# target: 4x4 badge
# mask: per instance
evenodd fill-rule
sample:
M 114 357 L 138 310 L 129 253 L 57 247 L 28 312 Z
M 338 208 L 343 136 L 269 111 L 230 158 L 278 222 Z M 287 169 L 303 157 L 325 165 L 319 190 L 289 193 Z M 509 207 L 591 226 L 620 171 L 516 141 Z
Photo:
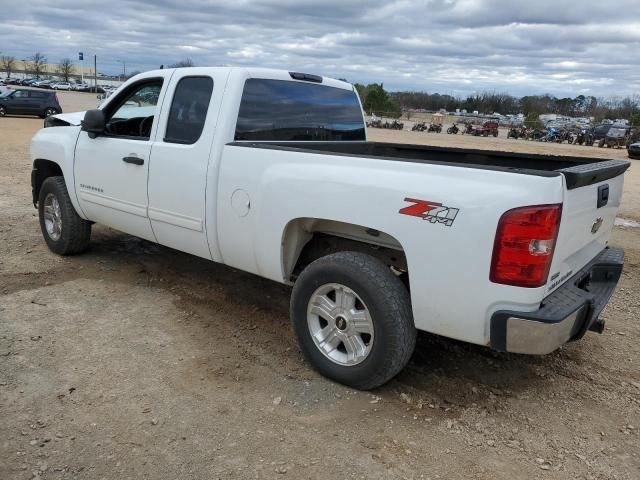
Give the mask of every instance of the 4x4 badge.
M 459 211 L 458 208 L 444 206 L 440 203 L 410 198 L 405 198 L 404 201 L 412 204 L 399 210 L 400 214 L 418 217 L 433 223 L 440 223 L 448 226 L 452 225 Z

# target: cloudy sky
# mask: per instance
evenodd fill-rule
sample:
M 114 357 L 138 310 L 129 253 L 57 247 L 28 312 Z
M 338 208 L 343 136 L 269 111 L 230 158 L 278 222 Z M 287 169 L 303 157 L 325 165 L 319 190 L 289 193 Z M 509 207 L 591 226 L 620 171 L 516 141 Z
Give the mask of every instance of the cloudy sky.
M 198 65 L 245 65 L 284 68 L 345 78 L 353 82 L 383 82 L 388 89 L 464 94 L 488 89 L 518 95 L 540 93 L 567 95 L 589 94 L 611 96 L 640 93 L 640 0 L 570 0 L 402 0 L 398 1 L 352 0 L 325 0 L 311 3 L 304 0 L 230 0 L 223 2 L 192 0 L 125 1 L 119 0 L 28 0 L 23 2 L 0 0 L 0 55 L 13 55 L 22 60 L 39 50 L 53 63 L 64 57 L 77 58 L 77 51 L 85 52 L 85 59 L 97 53 L 100 72 L 117 73 L 123 69 L 118 60 L 126 60 L 127 71 L 148 69 L 189 57 Z

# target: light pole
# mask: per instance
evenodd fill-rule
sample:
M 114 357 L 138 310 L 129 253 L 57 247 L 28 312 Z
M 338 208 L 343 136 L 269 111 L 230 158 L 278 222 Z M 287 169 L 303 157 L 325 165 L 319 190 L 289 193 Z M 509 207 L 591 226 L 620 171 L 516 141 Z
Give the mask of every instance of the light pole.
M 124 60 L 118 59 L 117 62 L 122 63 L 123 67 L 123 69 L 122 80 L 120 81 L 125 81 L 126 79 L 126 63 Z

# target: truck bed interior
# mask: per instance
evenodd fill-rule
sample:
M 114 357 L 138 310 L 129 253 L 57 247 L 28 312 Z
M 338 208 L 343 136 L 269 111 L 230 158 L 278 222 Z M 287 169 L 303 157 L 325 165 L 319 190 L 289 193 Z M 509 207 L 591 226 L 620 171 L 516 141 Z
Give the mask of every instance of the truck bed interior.
M 320 154 L 334 154 L 357 157 L 431 164 L 445 164 L 462 167 L 487 169 L 542 176 L 553 176 L 564 175 L 569 189 L 596 183 L 622 174 L 631 165 L 627 161 L 596 158 L 520 153 L 406 144 L 393 143 L 349 141 L 323 142 L 250 142 L 232 142 L 231 145 L 237 146 L 295 151 Z

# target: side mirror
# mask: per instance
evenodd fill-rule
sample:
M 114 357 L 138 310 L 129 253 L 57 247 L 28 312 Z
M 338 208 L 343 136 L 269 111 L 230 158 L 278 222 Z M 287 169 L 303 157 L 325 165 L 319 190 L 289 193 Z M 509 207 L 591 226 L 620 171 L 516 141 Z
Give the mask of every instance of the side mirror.
M 88 110 L 85 114 L 84 118 L 81 123 L 81 129 L 87 132 L 90 138 L 95 138 L 99 135 L 103 133 L 105 129 L 105 119 L 103 110 L 95 109 L 93 110 Z

